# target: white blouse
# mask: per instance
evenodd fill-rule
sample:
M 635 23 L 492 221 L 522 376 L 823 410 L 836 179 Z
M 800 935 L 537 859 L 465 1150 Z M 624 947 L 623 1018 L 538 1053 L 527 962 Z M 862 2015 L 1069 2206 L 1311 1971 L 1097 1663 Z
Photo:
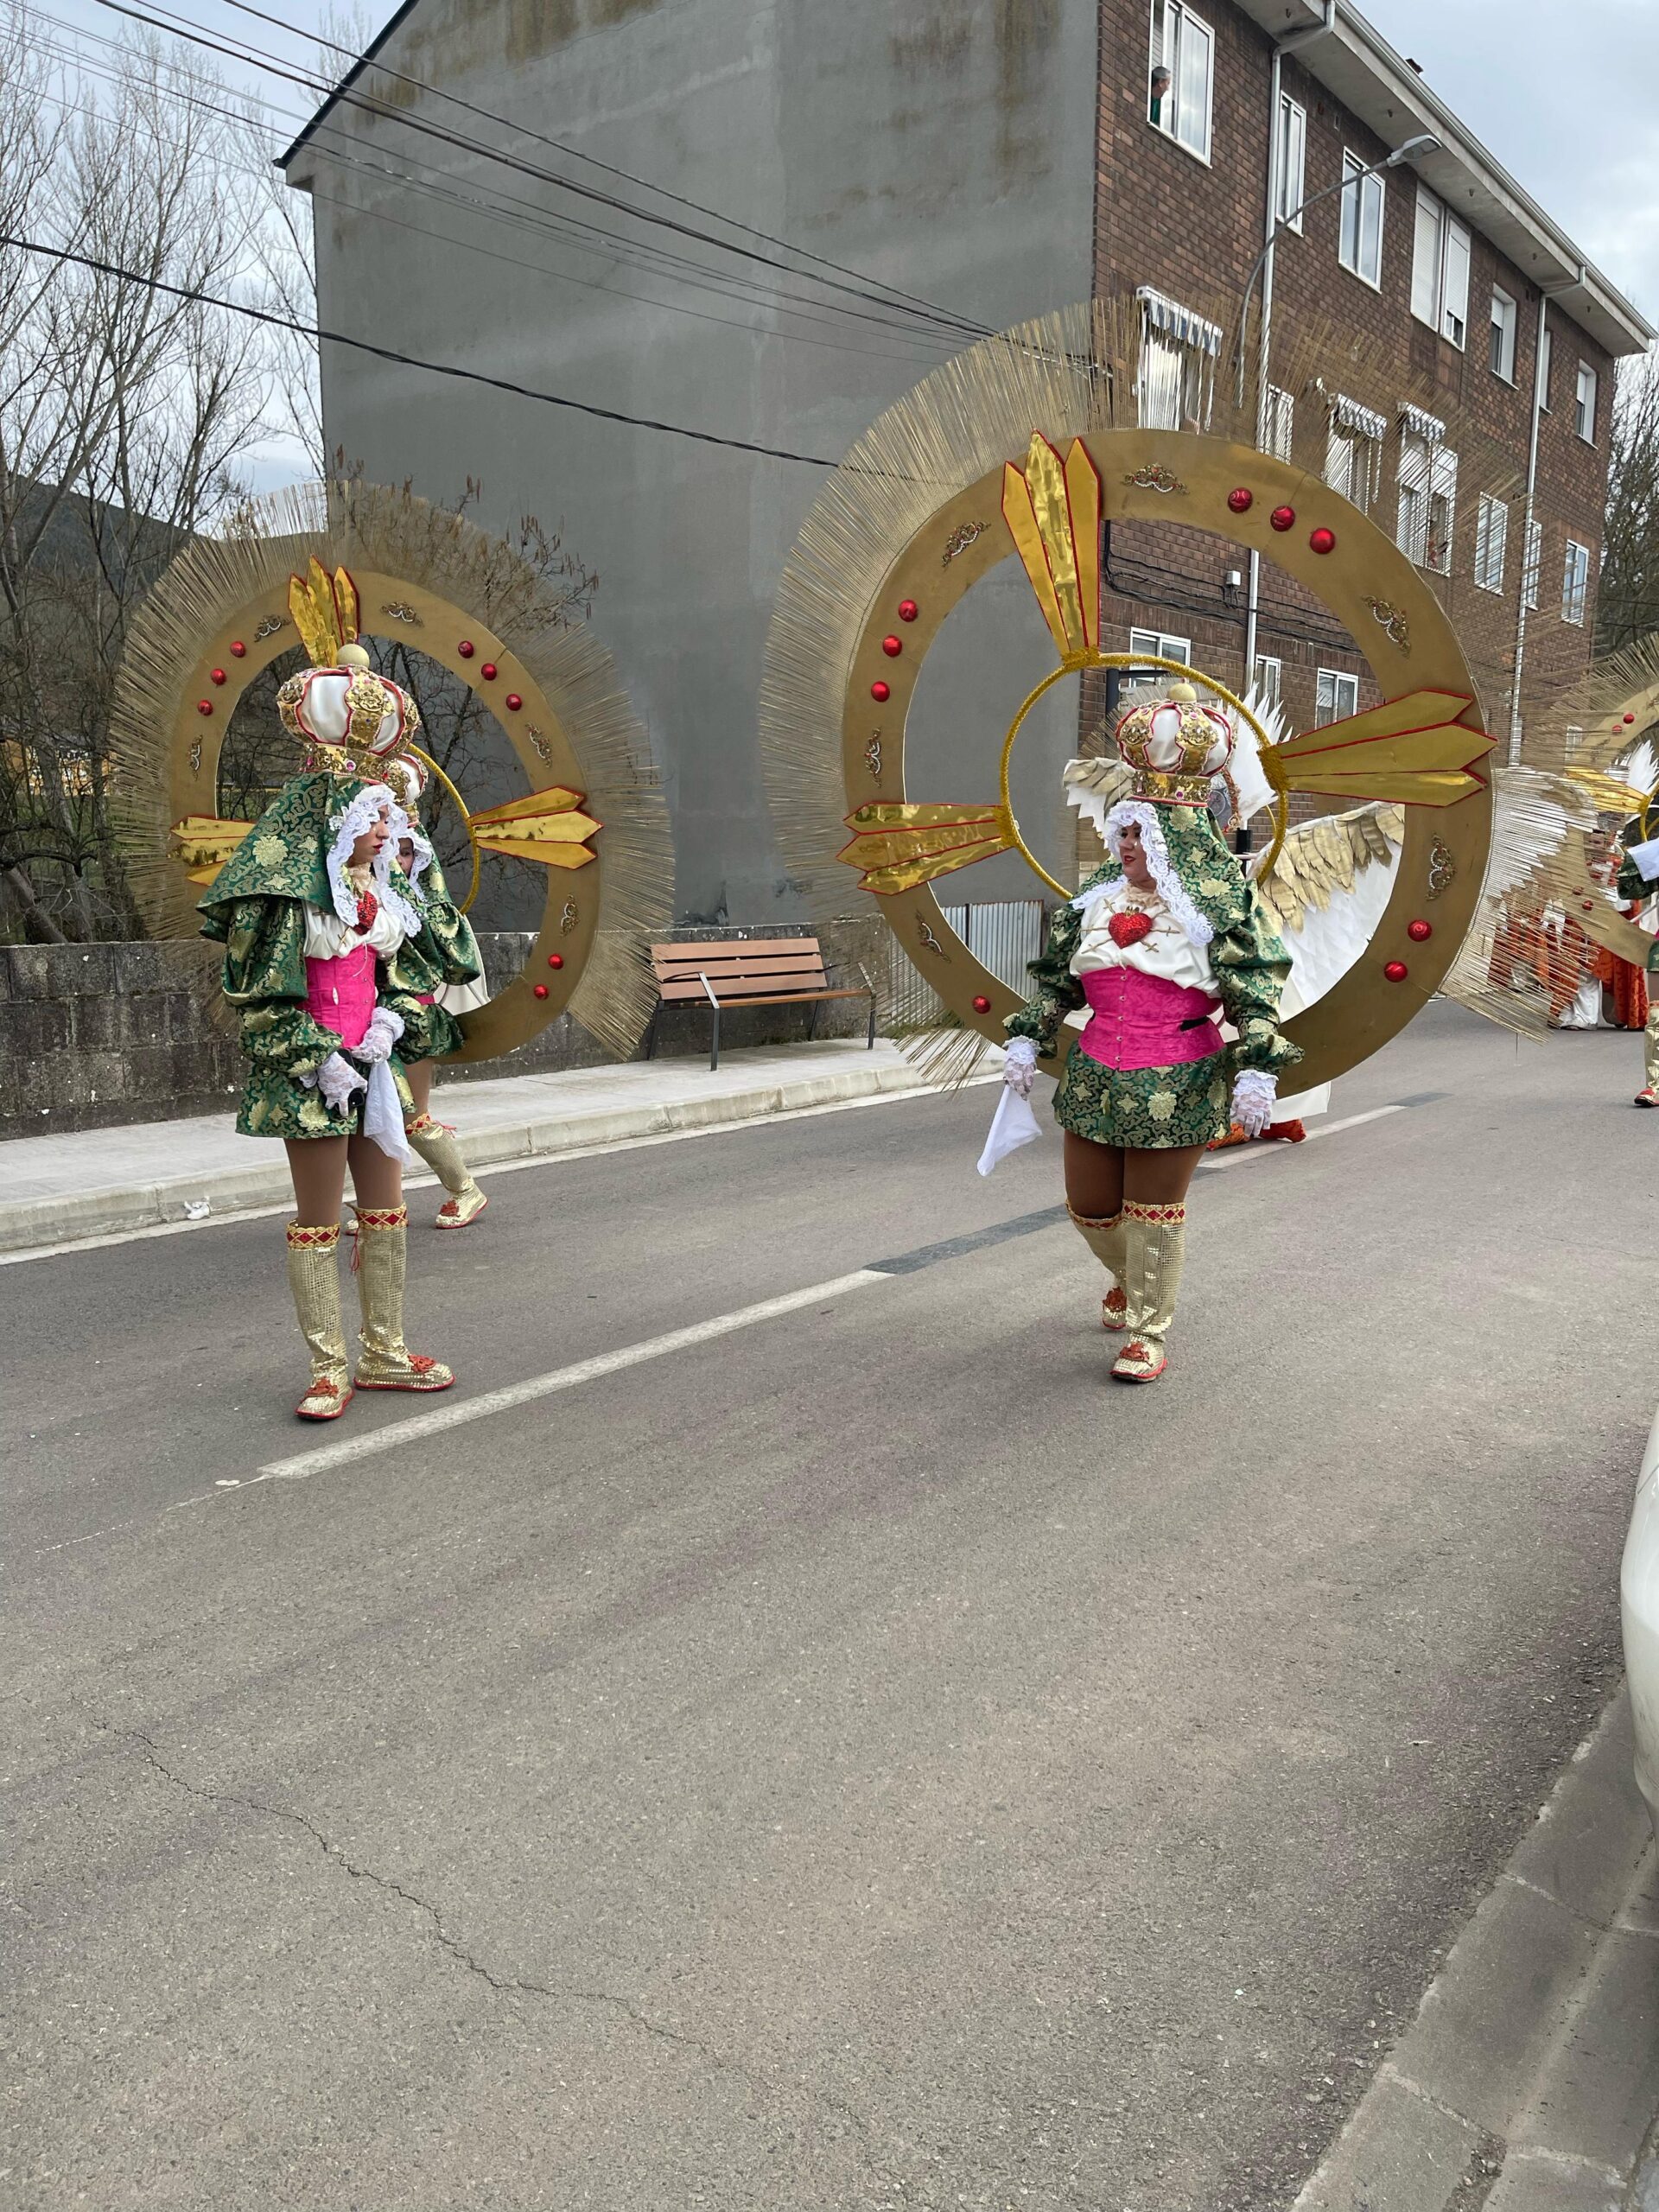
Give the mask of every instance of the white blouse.
M 307 959 L 334 959 L 366 942 L 379 957 L 390 957 L 400 949 L 405 935 L 400 925 L 384 903 L 380 903 L 366 938 L 332 912 L 321 909 L 307 902 L 305 908 L 306 930 L 304 956 Z
M 1119 967 L 1133 969 L 1186 988 L 1200 988 L 1214 998 L 1218 995 L 1206 948 L 1195 947 L 1154 891 L 1135 891 L 1122 876 L 1103 887 L 1084 912 L 1078 946 L 1070 963 L 1071 973 L 1080 977 L 1089 971 Z M 1126 946 L 1120 946 L 1109 933 L 1109 921 L 1115 913 L 1144 912 L 1153 922 L 1151 932 Z

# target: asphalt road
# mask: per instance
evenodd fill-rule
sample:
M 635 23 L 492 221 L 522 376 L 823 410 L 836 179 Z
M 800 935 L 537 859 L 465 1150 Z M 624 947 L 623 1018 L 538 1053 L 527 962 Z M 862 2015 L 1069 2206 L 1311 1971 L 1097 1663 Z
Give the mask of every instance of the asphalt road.
M 247 1479 L 319 1440 L 289 1415 L 299 1372 L 276 1221 L 232 1224 L 0 1269 L 7 1381 L 10 2138 L 0 2199 L 22 2208 L 617 2212 L 1073 2207 L 1100 2212 L 1249 2212 L 1289 2202 L 1604 1698 L 1617 1663 L 1616 1562 L 1655 1388 L 1650 1306 L 1659 1117 L 1632 1113 L 1637 1040 L 1573 1034 L 1532 1049 L 1442 1007 L 1338 1090 L 1336 1118 L 1418 1102 L 1313 1142 L 1206 1168 L 1196 1190 L 1185 1301 L 1166 1379 L 1150 1390 L 1109 1385 L 1095 1266 L 1055 1206 L 1058 1143 L 1033 1146 L 983 1183 L 972 1170 L 993 1093 L 899 1102 L 502 1175 L 476 1230 L 416 1238 L 412 1340 L 453 1360 L 472 1396 L 869 1266 L 924 1255 L 853 1292 L 423 1439 L 423 1407 L 359 1399 L 347 1424 L 399 1424 L 400 1448 L 301 1478 Z

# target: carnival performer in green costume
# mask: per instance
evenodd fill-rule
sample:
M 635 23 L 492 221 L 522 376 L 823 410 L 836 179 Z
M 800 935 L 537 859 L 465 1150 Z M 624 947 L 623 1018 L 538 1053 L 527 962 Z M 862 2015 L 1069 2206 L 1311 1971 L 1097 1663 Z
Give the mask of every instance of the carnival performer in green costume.
M 454 1049 L 460 1027 L 433 997 L 447 976 L 467 970 L 464 951 L 440 942 L 393 857 L 394 794 L 377 776 L 378 759 L 414 733 L 419 716 L 405 692 L 371 671 L 365 652 L 353 641 L 334 646 L 334 664 L 289 678 L 277 696 L 283 724 L 308 747 L 305 770 L 284 785 L 200 901 L 204 934 L 225 944 L 222 984 L 251 1065 L 236 1123 L 241 1132 L 285 1142 L 299 1211 L 286 1232 L 289 1283 L 310 1357 L 311 1380 L 296 1410 L 303 1420 L 337 1419 L 357 1389 L 432 1392 L 451 1388 L 454 1373 L 434 1357 L 410 1353 L 404 1339 L 406 1217 L 400 1177 L 410 1155 L 403 1129 L 412 1104 L 403 1066 Z M 355 1366 L 348 1360 L 341 1315 L 337 1255 L 347 1167 L 353 1182 L 363 1335 Z
M 1109 860 L 1053 918 L 1043 954 L 1029 967 L 1036 995 L 1005 1024 L 1010 1037 L 1003 1081 L 1020 1096 L 1029 1096 L 1037 1058 L 1055 1053 L 1067 1015 L 1087 1006 L 1091 1018 L 1067 1056 L 1054 1103 L 1063 1132 L 1068 1212 L 1114 1281 L 1103 1307 L 1104 1326 L 1126 1337 L 1111 1373 L 1124 1382 L 1149 1382 L 1163 1373 L 1182 1268 L 1187 1188 L 1207 1146 L 1234 1122 L 1255 1136 L 1272 1121 L 1278 1075 L 1301 1058 L 1279 1028 L 1279 1004 L 1290 960 L 1208 810 L 1210 783 L 1230 757 L 1233 732 L 1220 709 L 1200 706 L 1191 685 L 1174 683 L 1166 699 L 1130 709 L 1117 726 L 1116 744 L 1128 772 L 1128 793 L 1106 815 Z M 1224 1042 L 1217 1015 L 1235 1033 Z
M 402 754 L 389 760 L 384 772 L 399 804 L 392 817 L 395 853 L 428 928 L 443 956 L 444 980 L 428 1001 L 453 1017 L 486 1002 L 489 997 L 476 938 L 469 922 L 452 899 L 433 846 L 420 821 L 418 809 L 429 780 L 425 764 L 414 754 Z M 439 1230 L 462 1228 L 474 1221 L 490 1202 L 471 1173 L 453 1127 L 430 1113 L 433 1060 L 409 1058 L 404 1070 L 412 1098 L 412 1110 L 404 1125 L 408 1142 L 437 1176 L 447 1194 L 435 1219 Z

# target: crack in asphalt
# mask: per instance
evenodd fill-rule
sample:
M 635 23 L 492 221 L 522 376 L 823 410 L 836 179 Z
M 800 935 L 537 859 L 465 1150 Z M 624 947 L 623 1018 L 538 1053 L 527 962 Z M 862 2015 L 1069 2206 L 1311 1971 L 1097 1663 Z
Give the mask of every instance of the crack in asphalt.
M 762 2082 L 749 2069 L 698 2040 L 656 2021 L 626 1998 L 609 1992 L 569 1985 L 559 1986 L 498 1974 L 450 1933 L 437 1906 L 375 1869 L 355 1862 L 302 1813 L 236 1792 L 219 1791 L 194 1783 L 168 1764 L 155 1740 L 142 1730 L 114 1723 L 84 1707 L 98 1729 L 138 1749 L 152 1769 L 179 1790 L 216 1808 L 237 1807 L 292 1826 L 311 1839 L 329 1862 L 354 1879 L 388 1891 L 427 1917 L 435 1942 L 449 1956 L 498 1993 L 572 2000 L 613 2008 L 647 2035 L 694 2051 L 715 2070 L 735 2073 L 758 2088 Z M 816 2098 L 849 2119 L 864 2133 L 863 2118 L 817 2091 Z

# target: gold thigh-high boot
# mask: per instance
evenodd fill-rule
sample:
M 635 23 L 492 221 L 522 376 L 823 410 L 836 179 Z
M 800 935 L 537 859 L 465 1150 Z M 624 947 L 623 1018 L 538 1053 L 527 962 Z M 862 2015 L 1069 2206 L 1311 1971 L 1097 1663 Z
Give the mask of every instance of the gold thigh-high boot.
M 404 1300 L 406 1265 L 407 1206 L 386 1210 L 356 1208 L 356 1249 L 353 1264 L 359 1275 L 362 1321 L 361 1351 L 354 1378 L 359 1389 L 432 1392 L 451 1388 L 454 1379 L 452 1370 L 431 1357 L 411 1354 L 404 1339 Z
M 1125 1260 L 1125 1230 L 1122 1212 L 1103 1217 L 1083 1217 L 1068 1201 L 1067 1211 L 1075 1227 L 1112 1279 L 1112 1287 L 1103 1300 L 1102 1326 L 1110 1332 L 1122 1331 L 1126 1325 L 1126 1296 L 1122 1285 Z
M 1644 1039 L 1644 1087 L 1636 1098 L 1636 1104 L 1648 1107 L 1659 1106 L 1659 992 L 1655 992 L 1651 998 Z M 1656 976 L 1650 983 L 1650 991 L 1659 978 Z
M 441 1229 L 452 1229 L 467 1225 L 483 1211 L 489 1200 L 471 1176 L 453 1129 L 425 1111 L 405 1122 L 405 1134 L 412 1147 L 435 1173 L 448 1196 L 437 1214 L 435 1225 Z
M 1184 1204 L 1146 1205 L 1126 1200 L 1122 1217 L 1126 1232 L 1125 1287 L 1128 1303 L 1126 1342 L 1111 1370 L 1116 1378 L 1146 1383 L 1158 1378 L 1167 1363 L 1164 1343 L 1174 1313 L 1183 1262 L 1185 1211 Z
M 353 1395 L 341 1315 L 337 1258 L 340 1224 L 313 1227 L 294 1222 L 287 1228 L 287 1264 L 289 1286 L 310 1357 L 311 1382 L 295 1410 L 300 1418 L 315 1421 L 333 1420 L 343 1413 Z

